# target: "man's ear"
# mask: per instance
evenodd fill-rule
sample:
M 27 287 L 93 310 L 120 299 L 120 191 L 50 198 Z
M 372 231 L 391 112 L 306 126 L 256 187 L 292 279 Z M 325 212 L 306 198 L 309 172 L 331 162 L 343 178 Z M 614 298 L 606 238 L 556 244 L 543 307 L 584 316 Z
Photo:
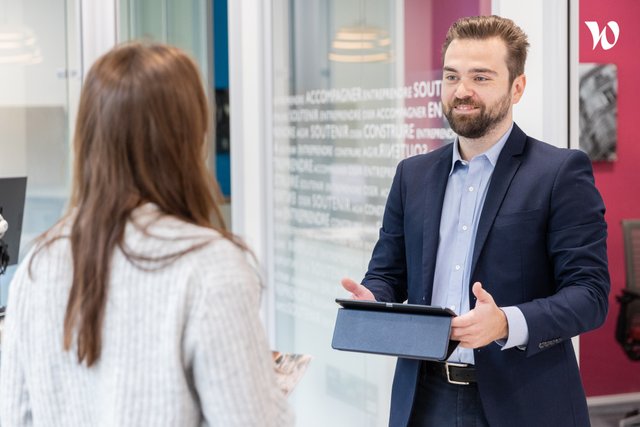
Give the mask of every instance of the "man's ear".
M 517 104 L 521 98 L 524 92 L 526 85 L 526 74 L 522 74 L 515 78 L 512 84 L 511 90 L 512 98 L 512 104 Z

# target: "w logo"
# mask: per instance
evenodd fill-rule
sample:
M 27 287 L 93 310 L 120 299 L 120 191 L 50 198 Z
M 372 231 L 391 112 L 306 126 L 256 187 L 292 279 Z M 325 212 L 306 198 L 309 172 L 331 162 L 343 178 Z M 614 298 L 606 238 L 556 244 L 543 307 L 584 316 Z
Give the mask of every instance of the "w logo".
M 596 47 L 600 41 L 600 43 L 603 50 L 608 50 L 614 47 L 618 40 L 620 31 L 617 21 L 609 21 L 605 27 L 600 31 L 598 23 L 594 21 L 585 21 L 585 23 L 589 29 L 592 35 L 593 41 L 593 51 Z M 610 43 L 607 37 L 606 33 L 607 25 L 613 34 L 614 38 L 613 43 Z

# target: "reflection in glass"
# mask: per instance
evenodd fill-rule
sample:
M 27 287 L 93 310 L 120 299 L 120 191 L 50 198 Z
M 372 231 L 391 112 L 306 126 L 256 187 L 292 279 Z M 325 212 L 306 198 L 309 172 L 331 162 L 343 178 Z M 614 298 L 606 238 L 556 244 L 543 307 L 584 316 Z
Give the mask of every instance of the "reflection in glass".
M 36 64 L 42 62 L 42 56 L 36 35 L 32 30 L 26 27 L 20 27 L 16 26 L 12 27 L 7 25 L 0 25 L 0 64 Z
M 328 55 L 329 61 L 342 62 L 358 62 L 362 63 L 371 62 L 380 62 L 391 61 L 392 57 L 391 42 L 388 32 L 380 28 L 372 27 L 357 26 L 355 27 L 344 27 L 337 31 L 331 45 L 331 50 Z

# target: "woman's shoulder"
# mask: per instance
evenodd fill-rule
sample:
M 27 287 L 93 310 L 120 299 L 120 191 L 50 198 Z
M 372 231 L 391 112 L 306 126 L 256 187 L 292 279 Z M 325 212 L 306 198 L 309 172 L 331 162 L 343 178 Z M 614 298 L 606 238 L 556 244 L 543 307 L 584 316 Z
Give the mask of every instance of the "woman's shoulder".
M 205 252 L 210 254 L 215 253 L 222 257 L 236 257 L 241 250 L 237 245 L 219 231 L 212 228 L 191 223 L 174 216 L 164 213 L 152 204 L 146 204 L 135 210 L 132 214 L 126 232 L 126 245 L 134 250 L 136 246 L 143 246 L 161 252 L 173 252 L 195 248 L 200 250 L 188 251 L 201 254 Z
M 250 252 L 229 237 L 224 235 L 218 230 L 189 223 L 173 216 L 164 215 L 159 217 L 155 222 L 144 231 L 149 237 L 148 245 L 154 247 L 154 252 L 158 254 L 162 252 L 173 253 L 185 252 L 181 256 L 183 263 L 189 264 L 189 268 L 193 270 L 197 276 L 210 278 L 211 274 L 221 278 L 232 275 L 256 275 L 256 270 Z

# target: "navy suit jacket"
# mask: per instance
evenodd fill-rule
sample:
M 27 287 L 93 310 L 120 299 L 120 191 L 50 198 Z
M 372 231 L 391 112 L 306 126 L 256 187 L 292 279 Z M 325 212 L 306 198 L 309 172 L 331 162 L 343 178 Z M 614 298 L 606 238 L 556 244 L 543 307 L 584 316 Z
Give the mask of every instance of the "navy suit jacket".
M 496 163 L 479 222 L 471 269 L 471 283 L 480 281 L 499 306 L 516 306 L 524 313 L 530 336 L 526 350 L 512 348 L 504 351 L 495 343 L 474 351 L 480 397 L 490 426 L 589 426 L 589 421 L 585 396 L 570 338 L 599 326 L 605 321 L 608 305 L 609 279 L 606 250 L 607 227 L 604 218 L 605 206 L 595 186 L 590 161 L 583 152 L 557 148 L 529 137 L 515 125 Z M 363 282 L 379 301 L 429 304 L 431 299 L 442 206 L 452 159 L 452 145 L 407 159 L 399 164 L 389 193 L 379 237 Z M 390 426 L 406 426 L 412 410 L 420 363 L 416 360 L 398 358 L 391 401 Z M 469 288 L 472 309 L 475 300 Z

